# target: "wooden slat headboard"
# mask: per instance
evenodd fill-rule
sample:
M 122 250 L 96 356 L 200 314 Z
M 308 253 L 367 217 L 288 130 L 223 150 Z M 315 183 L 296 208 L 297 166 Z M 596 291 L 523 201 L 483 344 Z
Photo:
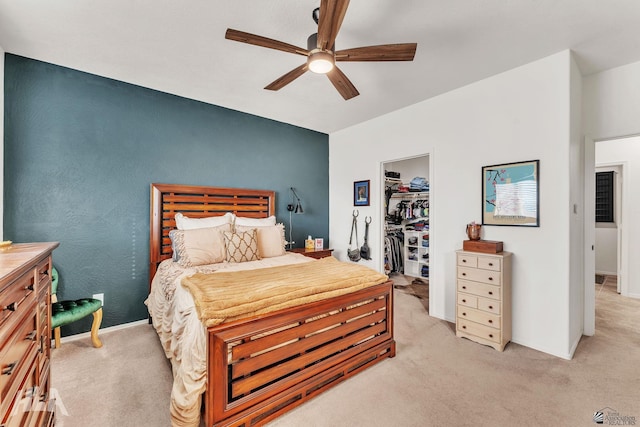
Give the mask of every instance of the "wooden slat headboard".
M 192 218 L 199 218 L 224 215 L 227 211 L 239 216 L 257 218 L 265 218 L 275 214 L 275 191 L 217 187 L 179 185 L 175 184 L 161 184 L 153 183 L 151 187 L 150 228 L 150 282 L 155 274 L 159 263 L 172 256 L 172 250 L 168 232 L 175 228 L 175 214 L 181 212 L 185 215 Z

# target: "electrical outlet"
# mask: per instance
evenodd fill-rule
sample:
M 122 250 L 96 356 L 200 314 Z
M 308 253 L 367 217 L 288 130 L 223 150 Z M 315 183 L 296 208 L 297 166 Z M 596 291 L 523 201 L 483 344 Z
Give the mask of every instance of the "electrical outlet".
M 104 293 L 98 293 L 100 294 L 95 294 L 94 293 L 93 298 L 101 301 L 102 306 L 104 306 Z

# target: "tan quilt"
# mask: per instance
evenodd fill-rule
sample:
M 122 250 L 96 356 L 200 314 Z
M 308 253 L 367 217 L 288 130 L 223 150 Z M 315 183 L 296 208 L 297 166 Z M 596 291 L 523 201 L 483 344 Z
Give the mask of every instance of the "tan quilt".
M 367 267 L 341 262 L 331 256 L 314 262 L 266 268 L 246 271 L 220 272 L 213 274 L 197 273 L 189 277 L 182 278 L 182 284 L 193 296 L 199 318 L 207 326 L 213 326 L 226 321 L 272 312 L 277 310 L 350 293 L 386 281 L 389 277 Z

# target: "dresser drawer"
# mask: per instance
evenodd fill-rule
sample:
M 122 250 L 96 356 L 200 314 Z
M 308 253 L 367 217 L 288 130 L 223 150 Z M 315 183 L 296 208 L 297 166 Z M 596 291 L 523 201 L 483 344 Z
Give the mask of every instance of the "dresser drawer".
M 484 311 L 499 315 L 501 314 L 501 303 L 493 299 L 482 298 L 478 297 L 477 308 Z
M 474 255 L 461 254 L 457 254 L 457 265 L 460 266 L 464 266 L 468 267 L 475 268 L 478 266 L 478 257 Z
M 457 329 L 462 332 L 469 334 L 494 342 L 499 343 L 501 339 L 501 332 L 491 327 L 482 325 L 468 320 L 459 318 L 457 322 Z
M 501 288 L 498 286 L 491 285 L 459 279 L 457 282 L 457 287 L 458 291 L 492 299 L 497 300 L 501 300 Z
M 501 258 L 478 256 L 477 267 L 481 269 L 496 271 L 502 271 L 501 264 Z
M 10 317 L 15 316 L 18 311 L 20 306 L 27 301 L 27 299 L 34 291 L 34 278 L 33 269 L 30 272 L 23 275 L 0 293 L 0 326 L 4 324 Z
M 39 263 L 36 268 L 36 272 L 38 283 L 38 289 L 42 290 L 46 288 L 50 288 L 51 284 L 51 279 L 50 275 L 51 265 L 50 257 L 48 257 Z
M 461 293 L 458 293 L 457 298 L 457 303 L 460 305 L 473 308 L 477 308 L 478 306 L 478 297 L 477 297 L 473 295 Z
M 35 308 L 33 305 L 28 308 L 30 314 L 22 319 L 23 320 L 3 344 L 2 348 L 0 348 L 0 397 L 2 413 L 7 409 L 8 403 L 18 390 L 26 368 L 34 363 L 37 353 L 37 348 L 36 344 L 37 336 L 37 328 L 36 321 Z
M 501 283 L 500 273 L 495 271 L 487 270 L 483 270 L 479 269 L 459 266 L 457 269 L 458 273 L 457 275 L 458 279 L 463 279 L 490 284 L 496 285 L 500 285 Z
M 501 329 L 501 320 L 500 316 L 487 312 L 467 307 L 458 307 L 458 317 L 461 319 L 467 319 L 477 323 L 497 329 Z
M 34 362 L 30 366 L 14 398 L 7 416 L 3 423 L 3 426 L 10 427 L 38 426 L 37 422 L 40 414 L 37 412 L 40 396 L 39 389 L 36 383 L 36 366 Z

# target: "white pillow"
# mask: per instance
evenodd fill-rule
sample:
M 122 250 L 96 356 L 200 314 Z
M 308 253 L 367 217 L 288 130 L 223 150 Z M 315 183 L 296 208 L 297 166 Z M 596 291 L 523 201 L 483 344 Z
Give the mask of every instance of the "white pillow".
M 235 225 L 240 226 L 248 227 L 267 226 L 276 226 L 276 216 L 271 216 L 267 218 L 252 218 L 242 217 L 236 216 L 235 221 Z
M 224 224 L 219 226 L 207 228 L 187 230 L 171 230 L 169 236 L 172 242 L 173 256 L 174 261 L 184 267 L 189 267 L 217 263 L 224 261 L 226 257 L 225 242 L 223 236 L 223 232 L 230 232 L 231 228 L 231 224 Z
M 261 258 L 269 258 L 283 255 L 286 253 L 285 246 L 286 244 L 284 226 L 281 222 L 278 224 L 273 226 L 255 227 L 236 226 L 236 232 L 245 232 L 255 228 L 257 235 L 257 244 L 259 253 Z
M 179 230 L 190 230 L 194 229 L 215 227 L 226 224 L 232 224 L 234 216 L 231 212 L 228 212 L 223 215 L 203 218 L 190 218 L 180 213 L 175 214 L 176 228 Z

